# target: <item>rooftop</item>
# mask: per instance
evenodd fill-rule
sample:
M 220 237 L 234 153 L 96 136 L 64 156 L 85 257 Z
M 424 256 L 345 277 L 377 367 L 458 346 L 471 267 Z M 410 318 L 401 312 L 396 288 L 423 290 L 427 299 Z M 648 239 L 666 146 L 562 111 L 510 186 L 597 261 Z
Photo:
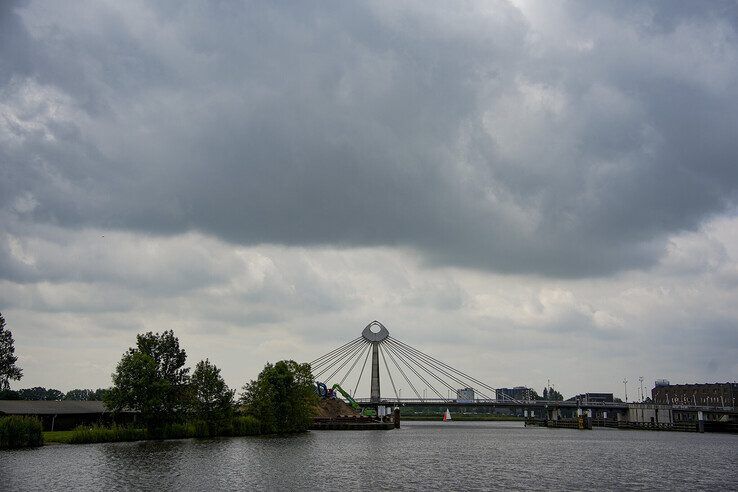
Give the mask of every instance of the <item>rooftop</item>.
M 17 415 L 43 415 L 78 414 L 107 413 L 107 409 L 102 401 L 76 401 L 72 400 L 56 401 L 7 400 L 0 400 L 0 414 Z

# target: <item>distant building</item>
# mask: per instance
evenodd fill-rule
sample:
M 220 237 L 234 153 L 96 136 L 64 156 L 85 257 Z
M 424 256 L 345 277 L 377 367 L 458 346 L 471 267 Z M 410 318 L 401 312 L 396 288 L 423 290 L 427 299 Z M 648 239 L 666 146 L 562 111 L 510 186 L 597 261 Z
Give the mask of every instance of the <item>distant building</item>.
M 582 403 L 610 403 L 614 402 L 614 393 L 584 393 L 571 398 L 567 401 L 578 401 Z
M 511 388 L 500 388 L 496 389 L 497 399 L 510 399 L 522 401 L 527 400 L 532 400 L 535 393 L 533 389 L 523 386 L 518 386 Z
M 457 392 L 457 402 L 461 403 L 474 402 L 475 398 L 474 388 L 463 388 L 461 389 L 457 389 L 456 394 Z
M 659 380 L 651 391 L 653 403 L 658 404 L 693 405 L 716 406 L 735 406 L 738 395 L 738 383 L 713 383 L 691 384 L 669 384 L 666 380 Z

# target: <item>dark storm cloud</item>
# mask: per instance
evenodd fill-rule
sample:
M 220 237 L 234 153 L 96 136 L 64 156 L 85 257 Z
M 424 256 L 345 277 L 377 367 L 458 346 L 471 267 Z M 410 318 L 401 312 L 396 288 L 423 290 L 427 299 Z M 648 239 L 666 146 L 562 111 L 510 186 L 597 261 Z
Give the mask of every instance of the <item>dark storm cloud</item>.
M 1 11 L 2 37 L 18 49 L 0 48 L 5 73 L 0 94 L 6 124 L 0 126 L 2 174 L 0 205 L 17 220 L 71 227 L 120 228 L 165 235 L 194 229 L 240 244 L 278 243 L 290 245 L 400 245 L 418 249 L 431 263 L 560 276 L 587 276 L 652 265 L 663 254 L 669 234 L 695 227 L 734 204 L 738 177 L 738 68 L 735 9 L 727 3 L 685 3 L 611 4 L 569 3 L 556 7 L 559 25 L 543 30 L 508 2 L 469 3 L 444 10 L 443 5 L 322 3 L 317 6 L 299 2 L 293 5 L 212 3 L 153 10 L 140 4 L 55 6 L 35 3 Z

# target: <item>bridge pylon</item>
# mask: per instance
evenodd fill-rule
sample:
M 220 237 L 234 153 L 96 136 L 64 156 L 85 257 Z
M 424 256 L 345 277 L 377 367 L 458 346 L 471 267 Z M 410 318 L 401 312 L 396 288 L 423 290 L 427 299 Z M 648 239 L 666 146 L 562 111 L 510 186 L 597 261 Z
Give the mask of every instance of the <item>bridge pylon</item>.
M 363 329 L 362 334 L 362 338 L 366 341 L 371 344 L 372 361 L 371 372 L 370 400 L 373 404 L 381 401 L 379 350 L 379 345 L 389 338 L 389 332 L 384 325 L 379 322 L 374 320 Z
M 314 378 L 324 380 L 329 386 L 336 382 L 343 386 L 355 368 L 360 368 L 356 384 L 351 394 L 353 398 L 357 398 L 357 390 L 371 354 L 369 398 L 361 400 L 373 404 L 401 403 L 402 387 L 399 391 L 395 382 L 404 380 L 409 390 L 408 395 L 414 394 L 416 398 L 403 398 L 402 402 L 413 400 L 423 402 L 456 402 L 458 389 L 471 394 L 471 398 L 478 402 L 495 400 L 496 390 L 490 386 L 399 340 L 392 337 L 386 327 L 375 320 L 365 326 L 360 336 L 322 356 L 310 362 Z M 380 369 L 383 365 L 394 395 L 392 397 L 383 396 L 381 392 Z M 333 380 L 340 374 L 345 374 L 337 381 Z M 390 369 L 391 364 L 395 370 Z

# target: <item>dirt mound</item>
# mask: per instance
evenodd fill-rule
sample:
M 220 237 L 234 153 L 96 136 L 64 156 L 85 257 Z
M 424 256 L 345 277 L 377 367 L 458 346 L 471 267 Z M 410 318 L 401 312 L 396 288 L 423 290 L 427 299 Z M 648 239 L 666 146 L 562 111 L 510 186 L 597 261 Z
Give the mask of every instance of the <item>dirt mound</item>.
M 342 400 L 327 398 L 321 400 L 317 406 L 316 415 L 317 418 L 336 418 L 342 416 L 356 416 L 360 414 L 357 412 Z

